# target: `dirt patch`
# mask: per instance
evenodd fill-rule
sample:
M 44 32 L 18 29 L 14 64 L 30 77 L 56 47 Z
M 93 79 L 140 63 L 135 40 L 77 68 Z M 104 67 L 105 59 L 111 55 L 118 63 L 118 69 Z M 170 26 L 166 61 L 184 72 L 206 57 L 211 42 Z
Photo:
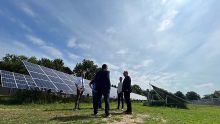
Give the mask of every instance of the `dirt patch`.
M 139 114 L 137 115 L 121 115 L 121 116 L 117 118 L 112 118 L 114 117 L 105 119 L 103 119 L 107 121 L 107 124 L 132 124 L 143 123 L 145 118 L 149 116 L 147 115 L 143 115 Z

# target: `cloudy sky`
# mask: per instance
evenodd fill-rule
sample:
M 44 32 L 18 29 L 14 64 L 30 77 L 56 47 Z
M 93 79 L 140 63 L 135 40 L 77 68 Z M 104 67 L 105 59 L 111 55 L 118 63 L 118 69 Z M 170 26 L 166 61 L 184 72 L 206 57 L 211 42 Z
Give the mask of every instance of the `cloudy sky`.
M 136 84 L 140 85 L 142 89 L 148 89 L 150 83 L 173 92 L 180 90 L 185 93 L 192 90 L 197 92 L 201 95 L 207 94 L 220 89 L 220 15 L 219 0 L 121 0 L 73 0 L 37 0 L 33 1 L 29 0 L 16 0 L 10 1 L 2 0 L 0 3 L 0 57 L 2 57 L 7 53 L 30 56 L 35 56 L 38 58 L 46 57 L 51 59 L 58 58 L 62 58 L 65 62 L 66 66 L 73 68 L 76 63 L 80 62 L 84 59 L 91 59 L 100 66 L 103 63 L 107 63 L 110 67 L 112 84 L 117 84 L 119 76 L 122 76 L 123 70 L 128 70 L 132 79 L 132 84 Z

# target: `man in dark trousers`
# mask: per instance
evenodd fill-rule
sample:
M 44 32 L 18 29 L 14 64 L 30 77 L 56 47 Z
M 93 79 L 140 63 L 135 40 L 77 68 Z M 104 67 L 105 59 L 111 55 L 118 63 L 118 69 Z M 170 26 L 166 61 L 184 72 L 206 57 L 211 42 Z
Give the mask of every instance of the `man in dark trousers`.
M 97 93 L 95 80 L 93 79 L 89 84 L 90 88 L 92 89 L 93 103 L 93 109 L 94 107 L 96 103 L 95 104 L 97 97 Z M 98 108 L 102 108 L 102 107 L 101 98 L 98 104 Z
M 131 90 L 132 92 L 131 85 L 131 79 L 129 75 L 128 77 L 128 71 L 124 71 L 123 76 L 124 74 L 125 79 L 124 77 L 123 83 L 122 90 L 124 93 L 124 95 L 125 101 L 127 105 L 127 110 L 123 113 L 128 114 L 132 114 L 132 109 L 130 96 Z
M 75 85 L 77 89 L 77 93 L 75 103 L 75 110 L 80 110 L 80 100 L 84 91 L 84 79 L 85 75 L 83 71 L 81 74 L 81 77 L 77 77 L 77 79 L 75 83 Z
M 98 104 L 101 99 L 102 95 L 104 96 L 105 108 L 105 117 L 110 117 L 111 115 L 109 113 L 109 97 L 111 85 L 110 78 L 110 72 L 108 70 L 108 66 L 105 64 L 102 65 L 102 70 L 98 72 L 97 73 L 95 77 L 96 86 L 97 92 L 97 97 L 94 107 L 94 115 L 96 116 L 98 112 Z

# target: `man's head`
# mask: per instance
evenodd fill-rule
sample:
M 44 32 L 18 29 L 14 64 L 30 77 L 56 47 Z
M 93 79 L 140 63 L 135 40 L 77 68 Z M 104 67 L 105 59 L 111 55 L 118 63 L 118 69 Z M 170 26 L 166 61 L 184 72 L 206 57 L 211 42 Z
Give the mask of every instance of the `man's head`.
M 128 76 L 128 71 L 124 71 L 123 74 L 125 77 Z
M 121 76 L 120 78 L 119 76 L 119 80 L 121 83 L 123 78 Z
M 102 70 L 108 70 L 108 68 L 107 64 L 103 64 L 102 66 Z

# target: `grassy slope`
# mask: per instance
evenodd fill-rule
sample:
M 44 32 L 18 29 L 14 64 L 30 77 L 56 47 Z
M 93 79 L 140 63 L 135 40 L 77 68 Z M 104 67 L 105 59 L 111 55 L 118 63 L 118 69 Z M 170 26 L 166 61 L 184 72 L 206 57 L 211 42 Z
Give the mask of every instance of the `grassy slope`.
M 73 103 L 55 103 L 51 104 L 40 105 L 36 104 L 22 105 L 0 105 L 0 124 L 9 123 L 33 123 L 31 124 L 40 123 L 78 123 L 76 124 L 85 123 L 102 123 L 118 121 L 119 122 L 124 115 L 119 110 L 111 109 L 112 114 L 112 118 L 108 119 L 103 119 L 102 115 L 104 110 L 102 110 L 97 118 L 91 117 L 92 110 L 90 104 L 82 104 L 82 110 L 78 111 L 72 111 Z M 189 109 L 180 109 L 161 107 L 152 107 L 144 106 L 140 103 L 133 104 L 134 113 L 132 118 L 138 118 L 138 116 L 143 115 L 144 119 L 144 123 L 151 124 L 157 123 L 180 124 L 198 123 L 199 124 L 215 124 L 213 123 L 220 124 L 220 107 L 202 106 L 189 106 Z M 116 104 L 111 104 L 111 108 L 116 108 Z

